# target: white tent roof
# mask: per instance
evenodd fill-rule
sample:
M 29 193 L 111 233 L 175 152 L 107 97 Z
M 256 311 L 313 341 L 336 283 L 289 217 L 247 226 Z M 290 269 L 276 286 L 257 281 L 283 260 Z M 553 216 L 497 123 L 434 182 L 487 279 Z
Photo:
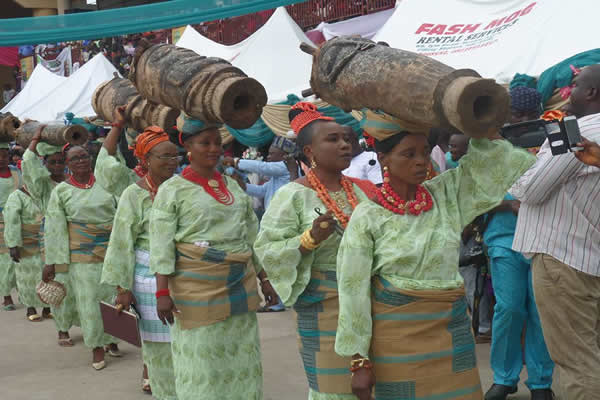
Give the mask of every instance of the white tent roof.
M 237 44 L 229 46 L 223 45 L 212 40 L 199 33 L 192 27 L 189 24 L 184 31 L 184 32 L 176 44 L 179 47 L 186 48 L 192 50 L 198 54 L 209 57 L 216 57 L 224 59 L 231 62 L 236 57 L 247 42 L 249 38 Z
M 34 103 L 51 94 L 56 87 L 68 79 L 53 73 L 40 64 L 38 64 L 21 92 L 10 101 L 0 112 L 9 112 L 19 117 L 27 111 Z
M 91 98 L 94 91 L 100 84 L 113 78 L 115 73 L 118 73 L 114 66 L 101 54 L 98 54 L 85 64 L 68 78 L 54 88 L 45 96 L 31 96 L 33 100 L 31 104 L 27 104 L 23 107 L 23 111 L 16 115 L 22 119 L 28 118 L 44 122 L 48 122 L 62 120 L 66 112 L 72 112 L 78 117 L 93 116 L 95 113 L 91 104 Z
M 312 43 L 283 7 L 279 7 L 269 19 L 266 24 L 251 36 L 241 50 L 239 55 L 233 60 L 233 64 L 244 71 L 247 75 L 256 79 L 264 85 L 268 95 L 269 103 L 276 103 L 286 99 L 288 94 L 300 95 L 301 91 L 310 87 L 309 81 L 312 67 L 312 57 L 299 49 L 300 42 Z
M 580 10 L 576 18 L 565 17 L 566 8 L 564 0 L 548 0 L 536 2 L 532 0 L 428 0 L 404 0 L 398 4 L 394 13 L 372 40 L 387 42 L 393 47 L 428 55 L 455 68 L 472 68 L 484 76 L 504 82 L 510 81 L 516 72 L 536 76 L 553 65 L 577 53 L 599 47 L 596 30 L 598 13 L 600 6 L 596 0 L 573 0 L 568 3 L 568 10 Z
M 313 30 L 320 31 L 327 41 L 335 37 L 347 35 L 360 35 L 361 37 L 371 39 L 394 13 L 394 9 L 388 9 L 380 12 L 364 15 L 333 23 L 328 23 L 322 22 Z
M 249 76 L 258 80 L 265 87 L 270 104 L 285 100 L 288 94 L 294 93 L 299 96 L 301 91 L 310 87 L 309 81 L 312 65 L 312 57 L 302 52 L 299 48 L 300 42 L 312 43 L 283 7 L 279 7 L 264 25 L 252 35 L 243 41 L 233 46 L 225 46 L 210 40 L 194 30 L 191 26 L 187 26 L 183 34 L 177 43 L 178 46 L 190 49 L 201 55 L 224 58 L 239 68 Z

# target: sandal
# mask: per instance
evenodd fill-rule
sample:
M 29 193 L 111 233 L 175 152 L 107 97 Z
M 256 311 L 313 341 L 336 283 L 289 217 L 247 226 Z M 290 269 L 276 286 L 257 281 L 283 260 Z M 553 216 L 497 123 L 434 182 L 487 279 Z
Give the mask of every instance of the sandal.
M 104 347 L 105 353 L 106 353 L 112 357 L 119 358 L 123 356 L 120 350 L 112 350 L 109 345 Z
M 149 379 L 145 378 L 142 381 L 142 389 L 143 393 L 151 395 L 152 393 L 152 392 Z
M 15 304 L 10 304 L 6 305 L 7 304 L 3 305 L 4 312 L 5 311 L 15 311 L 16 309 L 16 308 Z
M 61 347 L 73 347 L 74 345 L 74 344 L 71 338 L 59 338 L 58 341 L 58 345 Z
M 92 363 L 92 367 L 97 371 L 99 371 L 105 368 L 106 367 L 106 363 L 105 360 L 103 360 L 99 362 L 94 362 Z
M 42 318 L 45 319 L 54 319 L 54 316 L 50 310 L 45 308 L 42 312 Z
M 27 318 L 29 321 L 34 322 L 41 322 L 42 320 L 41 316 L 40 315 L 36 313 L 37 314 L 28 315 Z

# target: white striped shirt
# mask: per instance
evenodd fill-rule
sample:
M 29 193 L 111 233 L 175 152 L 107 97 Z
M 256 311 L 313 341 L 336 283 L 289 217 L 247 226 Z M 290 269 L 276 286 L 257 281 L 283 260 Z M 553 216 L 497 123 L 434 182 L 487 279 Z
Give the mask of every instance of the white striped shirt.
M 571 152 L 553 157 L 547 141 L 541 148 L 534 166 L 523 175 L 511 189 L 510 193 L 521 202 L 516 231 L 512 249 L 530 256 L 534 253 L 546 254 L 575 269 L 594 276 L 600 276 L 600 168 L 590 167 L 578 161 Z M 600 114 L 594 114 L 578 119 L 579 125 L 582 136 L 593 141 L 600 142 Z

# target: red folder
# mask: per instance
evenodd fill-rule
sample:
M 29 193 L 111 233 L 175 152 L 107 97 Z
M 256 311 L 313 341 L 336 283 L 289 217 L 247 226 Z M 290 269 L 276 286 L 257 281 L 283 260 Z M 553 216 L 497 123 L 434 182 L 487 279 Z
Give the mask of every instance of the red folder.
M 124 310 L 118 313 L 116 306 L 104 302 L 100 302 L 100 309 L 104 326 L 104 332 L 108 334 L 138 347 L 142 346 L 139 330 L 139 322 L 138 317 L 135 313 Z

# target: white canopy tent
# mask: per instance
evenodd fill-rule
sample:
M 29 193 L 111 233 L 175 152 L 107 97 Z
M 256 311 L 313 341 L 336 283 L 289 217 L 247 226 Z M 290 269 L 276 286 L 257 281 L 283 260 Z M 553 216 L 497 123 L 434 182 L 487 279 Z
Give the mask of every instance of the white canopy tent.
M 52 73 L 41 64 L 38 64 L 35 68 L 22 91 L 9 102 L 0 112 L 4 113 L 9 112 L 18 117 L 24 114 L 33 104 L 51 94 L 54 89 L 68 79 L 68 78 Z
M 232 46 L 221 45 L 205 37 L 189 26 L 185 30 L 177 45 L 192 50 L 201 55 L 219 57 L 227 60 L 250 76 L 258 80 L 266 89 L 270 105 L 286 99 L 288 94 L 295 94 L 300 96 L 301 91 L 310 87 L 309 81 L 312 65 L 312 57 L 302 52 L 299 48 L 301 42 L 312 43 L 283 7 L 279 7 L 264 25 L 251 36 L 242 42 Z
M 266 24 L 249 38 L 237 57 L 231 63 L 243 70 L 247 75 L 256 79 L 263 84 L 267 92 L 270 105 L 286 99 L 288 94 L 295 94 L 300 96 L 301 91 L 310 87 L 309 83 L 312 65 L 312 57 L 299 49 L 301 42 L 312 43 L 283 7 L 279 7 L 269 19 Z
M 224 59 L 230 62 L 238 55 L 247 42 L 249 38 L 241 42 L 231 46 L 223 45 L 212 40 L 199 33 L 192 27 L 189 24 L 184 31 L 184 32 L 176 44 L 179 47 L 186 48 L 192 50 L 198 54 L 209 57 L 216 57 Z
M 314 30 L 321 32 L 326 40 L 345 35 L 360 35 L 361 37 L 370 39 L 374 37 L 381 28 L 394 13 L 394 9 L 389 9 L 371 14 L 363 15 L 338 22 L 332 23 L 321 22 Z
M 600 47 L 595 33 L 597 11 L 600 11 L 600 3 L 594 0 L 572 0 L 567 4 L 562 0 L 547 0 L 543 1 L 525 0 L 404 0 L 397 5 L 395 12 L 372 40 L 387 42 L 392 47 L 424 54 L 456 68 L 470 68 L 479 72 L 482 76 L 496 79 L 501 82 L 509 82 L 517 72 L 539 77 L 544 70 L 561 61 L 580 52 Z M 577 13 L 577 18 L 564 17 L 569 10 Z
M 33 93 L 25 98 L 29 101 L 21 101 L 19 109 L 12 113 L 22 119 L 27 118 L 43 122 L 62 121 L 66 112 L 73 112 L 77 117 L 95 116 L 91 103 L 92 94 L 100 84 L 113 78 L 117 70 L 102 54 L 98 54 L 69 77 L 51 89 L 43 96 L 38 93 Z M 7 106 L 11 106 L 12 102 Z

